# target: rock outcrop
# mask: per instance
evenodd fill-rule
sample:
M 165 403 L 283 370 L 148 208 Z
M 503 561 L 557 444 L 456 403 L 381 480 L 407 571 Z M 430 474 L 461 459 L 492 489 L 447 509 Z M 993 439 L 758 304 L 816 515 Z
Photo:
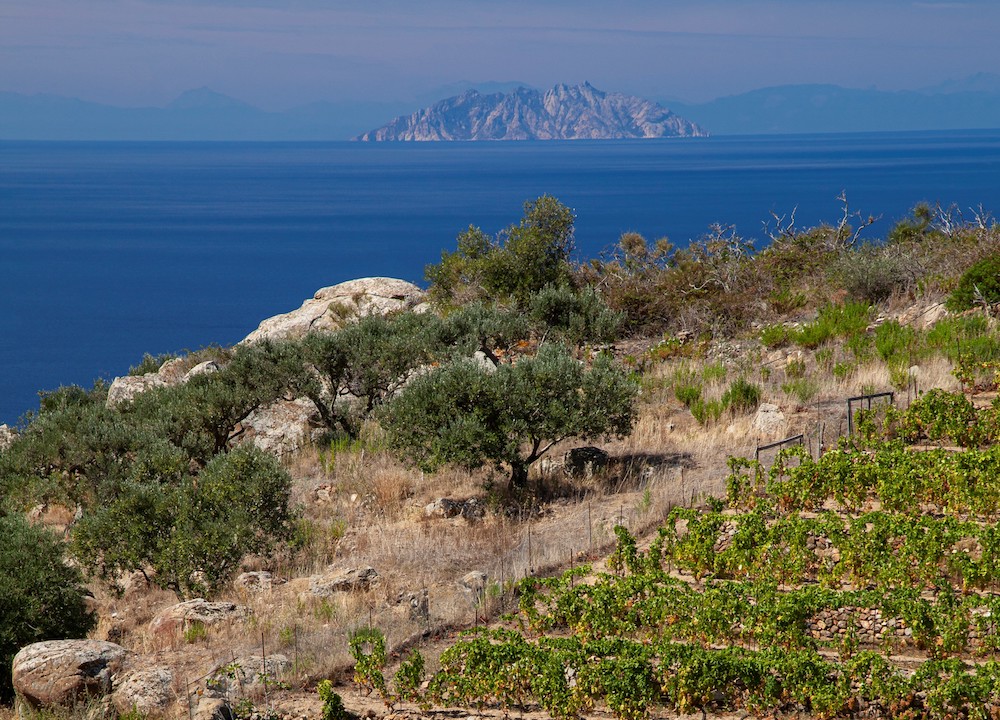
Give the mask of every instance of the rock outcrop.
M 386 125 L 355 138 L 361 141 L 426 141 L 628 139 L 707 136 L 707 131 L 651 101 L 618 93 L 605 93 L 586 83 L 577 87 L 560 84 L 545 92 L 522 87 L 512 92 L 483 95 L 473 89 L 409 115 L 398 117 Z
M 242 342 L 253 343 L 265 339 L 299 338 L 311 331 L 333 331 L 342 326 L 347 319 L 365 315 L 384 314 L 395 311 L 419 309 L 425 302 L 425 293 L 416 285 L 399 279 L 380 277 L 371 277 L 352 280 L 319 290 L 299 308 L 291 312 L 269 318 L 261 322 L 257 329 L 248 335 Z
M 310 578 L 310 594 L 321 597 L 328 597 L 338 593 L 342 593 L 369 590 L 379 581 L 379 574 L 371 567 L 364 567 L 344 570 L 333 570 L 323 575 L 314 576 Z
M 12 682 L 17 694 L 33 708 L 60 706 L 67 707 L 87 697 L 100 697 L 110 693 L 113 686 L 113 677 L 122 669 L 128 654 L 125 648 L 113 643 L 94 640 L 57 640 L 34 643 L 23 648 L 14 656 L 12 666 Z
M 193 623 L 199 623 L 203 625 L 211 625 L 227 621 L 242 619 L 248 616 L 250 611 L 247 607 L 228 602 L 210 602 L 203 599 L 194 599 L 173 605 L 160 612 L 150 623 L 150 631 L 154 634 L 169 632 L 183 631 Z

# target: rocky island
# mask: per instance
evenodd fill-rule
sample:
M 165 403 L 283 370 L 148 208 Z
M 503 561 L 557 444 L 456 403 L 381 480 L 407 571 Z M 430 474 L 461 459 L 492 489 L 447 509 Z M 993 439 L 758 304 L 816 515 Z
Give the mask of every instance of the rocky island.
M 709 135 L 704 129 L 649 100 L 619 93 L 607 93 L 586 83 L 576 86 L 560 84 L 549 90 L 543 91 L 521 87 L 509 93 L 481 94 L 473 89 L 406 116 L 400 116 L 383 126 L 354 139 L 360 141 L 433 141 L 639 139 L 677 137 L 703 137 Z

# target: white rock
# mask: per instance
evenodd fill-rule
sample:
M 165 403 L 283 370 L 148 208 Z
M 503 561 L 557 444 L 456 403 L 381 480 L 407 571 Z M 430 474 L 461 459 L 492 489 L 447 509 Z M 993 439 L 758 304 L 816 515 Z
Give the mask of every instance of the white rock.
M 253 412 L 241 423 L 240 441 L 251 441 L 259 449 L 278 455 L 287 454 L 320 437 L 323 433 L 315 406 L 307 397 L 294 400 L 279 400 Z
M 337 593 L 368 590 L 379 582 L 380 576 L 372 567 L 363 567 L 344 570 L 335 570 L 322 575 L 310 577 L 310 593 L 322 597 L 327 597 Z
M 118 711 L 123 714 L 132 711 L 136 711 L 143 716 L 162 714 L 173 700 L 173 675 L 168 668 L 160 666 L 124 672 L 116 681 L 112 696 L 113 703 Z
M 424 304 L 425 294 L 418 286 L 402 280 L 382 277 L 373 277 L 353 280 L 320 289 L 297 310 L 266 319 L 244 339 L 243 343 L 253 343 L 265 339 L 300 338 L 310 331 L 319 330 L 331 331 L 340 328 L 347 318 L 374 314 L 385 314 L 395 311 L 416 309 Z
M 780 433 L 784 431 L 786 423 L 786 418 L 777 405 L 767 403 L 763 403 L 759 407 L 756 415 L 752 423 L 752 428 L 763 435 L 772 435 Z

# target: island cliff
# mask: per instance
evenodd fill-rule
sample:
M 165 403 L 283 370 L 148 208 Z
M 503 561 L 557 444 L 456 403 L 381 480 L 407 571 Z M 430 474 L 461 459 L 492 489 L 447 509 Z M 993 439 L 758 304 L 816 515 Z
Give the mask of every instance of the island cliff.
M 578 86 L 558 85 L 544 92 L 522 87 L 511 92 L 483 95 L 473 89 L 406 116 L 398 117 L 386 125 L 355 138 L 360 141 L 547 140 L 604 139 L 629 139 L 708 136 L 705 130 L 651 101 L 618 93 L 605 93 L 586 83 Z

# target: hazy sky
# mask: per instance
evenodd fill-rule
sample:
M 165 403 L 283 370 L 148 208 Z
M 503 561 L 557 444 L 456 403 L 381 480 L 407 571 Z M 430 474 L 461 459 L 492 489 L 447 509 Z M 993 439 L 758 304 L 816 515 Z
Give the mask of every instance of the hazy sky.
M 405 100 L 460 81 L 516 80 L 540 87 L 588 80 L 597 87 L 655 97 L 699 101 L 773 84 L 816 82 L 886 89 L 916 88 L 979 72 L 1000 72 L 1000 4 L 994 0 L 955 2 L 887 0 L 649 0 L 613 2 L 590 0 L 179 0 L 0 0 L 0 91 L 57 93 L 117 104 L 164 104 L 184 90 L 203 85 L 272 110 L 314 100 Z

